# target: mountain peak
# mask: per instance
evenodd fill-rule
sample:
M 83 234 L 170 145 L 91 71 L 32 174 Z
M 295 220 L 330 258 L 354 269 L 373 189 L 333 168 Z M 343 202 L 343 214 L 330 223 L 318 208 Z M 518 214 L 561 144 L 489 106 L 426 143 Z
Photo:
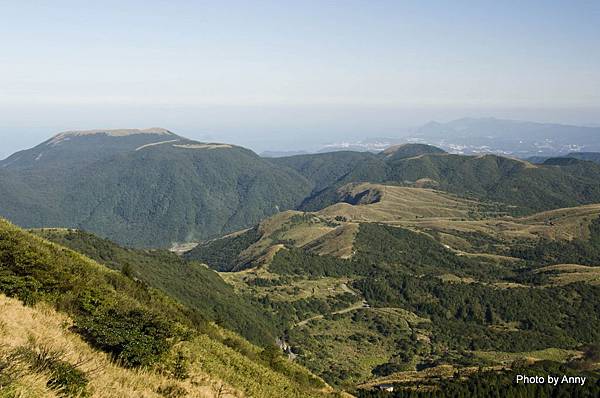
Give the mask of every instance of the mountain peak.
M 99 135 L 105 135 L 111 137 L 122 137 L 134 135 L 143 135 L 141 134 L 153 135 L 174 136 L 175 134 L 168 130 L 163 128 L 153 127 L 154 128 L 138 129 L 103 129 L 81 130 L 74 130 L 62 132 L 51 138 L 48 143 L 50 145 L 55 145 L 63 141 L 76 137 Z

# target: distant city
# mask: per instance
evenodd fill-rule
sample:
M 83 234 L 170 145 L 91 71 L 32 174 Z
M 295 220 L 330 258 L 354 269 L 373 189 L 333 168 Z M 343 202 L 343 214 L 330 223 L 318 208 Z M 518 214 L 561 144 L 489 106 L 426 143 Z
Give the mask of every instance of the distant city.
M 575 152 L 600 152 L 600 127 L 590 126 L 577 126 L 497 119 L 493 118 L 464 118 L 445 123 L 431 122 L 413 130 L 404 133 L 399 137 L 382 137 L 326 143 L 314 151 L 265 151 L 261 155 L 268 157 L 290 156 L 301 154 L 340 151 L 360 151 L 379 152 L 390 146 L 405 143 L 422 143 L 437 146 L 451 153 L 469 155 L 491 153 L 522 158 L 541 156 L 560 156 Z

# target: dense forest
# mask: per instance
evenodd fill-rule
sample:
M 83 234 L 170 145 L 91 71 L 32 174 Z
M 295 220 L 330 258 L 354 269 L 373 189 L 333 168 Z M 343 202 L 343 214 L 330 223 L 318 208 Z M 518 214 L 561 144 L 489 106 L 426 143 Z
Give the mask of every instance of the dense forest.
M 3 160 L 0 169 L 0 191 L 9 193 L 0 204 L 0 215 L 23 227 L 66 227 L 83 229 L 127 246 L 168 248 L 172 243 L 206 239 L 248 227 L 281 210 L 296 207 L 310 192 L 310 183 L 292 169 L 276 166 L 247 149 L 230 145 L 217 146 L 195 142 L 170 133 L 169 135 L 139 134 L 117 137 L 100 134 L 72 137 L 56 141 L 51 140 Z
M 232 236 L 228 236 L 215 240 L 200 244 L 193 249 L 184 254 L 185 259 L 196 260 L 206 264 L 210 264 L 211 268 L 221 271 L 230 271 L 239 270 L 234 268 L 241 252 L 249 246 L 259 240 L 260 235 L 256 226 L 246 231 Z

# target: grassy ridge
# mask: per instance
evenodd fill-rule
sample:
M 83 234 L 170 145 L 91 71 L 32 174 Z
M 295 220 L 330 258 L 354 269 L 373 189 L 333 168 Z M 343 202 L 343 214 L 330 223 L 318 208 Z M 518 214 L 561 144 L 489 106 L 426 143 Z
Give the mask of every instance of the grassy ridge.
M 160 292 L 119 272 L 113 271 L 76 252 L 28 233 L 0 219 L 0 292 L 19 299 L 30 305 L 45 302 L 70 315 L 73 323 L 72 330 L 91 346 L 104 352 L 123 366 L 130 368 L 143 367 L 152 372 L 172 372 L 187 381 L 196 368 L 215 381 L 224 380 L 230 386 L 252 396 L 279 397 L 281 391 L 288 391 L 291 397 L 314 397 L 324 395 L 325 384 L 302 368 L 287 362 L 276 348 L 260 349 L 231 333 L 209 323 L 198 313 L 187 308 Z M 203 353 L 195 348 L 210 345 L 211 349 Z M 12 383 L 11 370 L 3 373 L 8 373 L 9 379 L 3 379 L 2 383 Z M 52 368 L 65 366 L 59 357 Z M 223 363 L 218 367 L 209 366 L 210 361 Z M 34 359 L 37 348 L 31 347 Z
M 272 344 L 280 333 L 279 328 L 269 316 L 251 304 L 249 299 L 236 294 L 231 286 L 224 282 L 217 273 L 200 264 L 183 260 L 176 255 L 164 250 L 143 250 L 122 248 L 110 241 L 82 231 L 68 230 L 45 229 L 34 231 L 38 235 L 79 252 L 113 269 L 118 270 L 153 287 L 160 289 L 210 321 L 215 321 L 224 327 L 235 331 L 255 343 L 263 345 Z
M 272 159 L 277 164 L 293 168 L 310 180 L 315 188 L 311 197 L 303 202 L 302 208 L 306 210 L 317 210 L 332 204 L 337 200 L 336 189 L 350 182 L 365 182 L 411 185 L 426 178 L 435 187 L 452 193 L 518 206 L 512 210 L 520 214 L 588 203 L 600 202 L 600 186 L 596 183 L 600 178 L 600 166 L 590 162 L 575 161 L 567 164 L 554 165 L 533 165 L 523 161 L 494 155 L 478 156 L 469 156 L 442 154 L 431 154 L 426 150 L 421 156 L 407 157 L 396 157 L 387 155 L 336 153 L 317 155 L 302 155 L 285 158 Z

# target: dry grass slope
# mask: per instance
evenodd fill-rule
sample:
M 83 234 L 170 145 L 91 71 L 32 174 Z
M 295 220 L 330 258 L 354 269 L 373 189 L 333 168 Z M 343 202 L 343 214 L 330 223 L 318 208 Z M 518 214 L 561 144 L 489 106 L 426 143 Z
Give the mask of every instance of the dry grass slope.
M 49 352 L 83 372 L 88 377 L 87 391 L 90 397 L 107 398 L 138 397 L 192 397 L 215 398 L 252 397 L 278 398 L 283 396 L 300 398 L 333 396 L 332 391 L 329 387 L 313 392 L 300 389 L 283 375 L 250 359 L 207 335 L 201 335 L 190 341 L 181 342 L 174 347 L 168 361 L 175 361 L 178 355 L 185 357 L 187 377 L 182 381 L 174 377 L 169 362 L 150 369 L 126 369 L 113 362 L 107 355 L 93 349 L 69 329 L 73 320 L 42 303 L 32 308 L 24 306 L 20 301 L 0 295 L 0 365 L 8 359 L 19 349 L 30 349 L 37 353 Z M 52 375 L 46 370 L 33 369 L 26 363 L 13 364 L 8 370 L 0 367 L 0 377 L 5 373 L 15 379 L 12 383 L 2 386 L 0 378 L 0 397 L 61 397 L 60 392 L 47 387 Z M 259 349 L 229 332 L 220 329 L 221 336 L 235 340 L 245 350 L 258 354 Z M 288 363 L 288 366 L 303 371 L 298 365 Z
M 185 381 L 176 380 L 169 375 L 151 370 L 138 370 L 126 369 L 117 365 L 105 354 L 92 349 L 77 335 L 68 330 L 72 323 L 70 318 L 55 311 L 45 304 L 39 304 L 34 308 L 26 307 L 19 301 L 0 294 L 0 358 L 10 358 L 10 354 L 21 348 L 29 348 L 37 352 L 60 353 L 61 360 L 68 362 L 88 375 L 89 382 L 87 388 L 91 397 L 106 398 L 139 397 L 165 397 L 165 392 L 171 391 L 172 396 L 200 397 L 205 398 L 217 396 L 217 391 L 223 383 L 198 369 Z M 47 384 L 51 376 L 47 371 L 32 370 L 27 364 L 13 364 L 12 373 L 18 376 L 14 383 L 9 386 L 0 387 L 0 397 L 59 397 L 60 393 L 49 388 Z M 240 397 L 244 395 L 228 385 L 223 384 L 230 393 L 220 396 L 225 397 Z

